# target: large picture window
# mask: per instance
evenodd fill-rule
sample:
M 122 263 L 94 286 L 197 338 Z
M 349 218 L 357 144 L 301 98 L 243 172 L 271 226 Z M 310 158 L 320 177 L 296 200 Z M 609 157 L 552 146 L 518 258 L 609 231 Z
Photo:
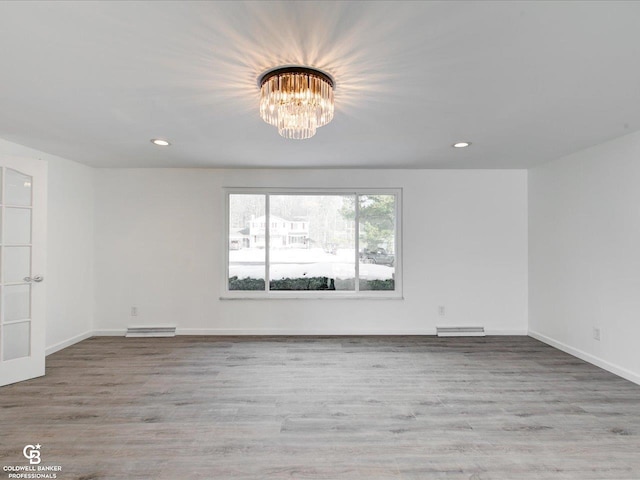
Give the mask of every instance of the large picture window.
M 325 191 L 253 190 L 228 189 L 226 193 L 228 219 L 227 280 L 226 294 L 231 297 L 266 296 L 304 297 L 313 292 L 318 296 L 376 296 L 399 297 L 401 293 L 400 260 L 400 190 Z

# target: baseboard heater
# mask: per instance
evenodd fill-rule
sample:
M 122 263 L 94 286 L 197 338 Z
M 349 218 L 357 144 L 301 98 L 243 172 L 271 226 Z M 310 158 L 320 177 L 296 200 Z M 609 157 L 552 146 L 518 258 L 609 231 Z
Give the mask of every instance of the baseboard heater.
M 478 326 L 467 326 L 465 327 L 436 327 L 438 337 L 447 337 L 478 336 L 486 336 L 485 332 L 484 327 Z
M 174 337 L 176 334 L 176 326 L 129 326 L 126 333 L 125 337 Z

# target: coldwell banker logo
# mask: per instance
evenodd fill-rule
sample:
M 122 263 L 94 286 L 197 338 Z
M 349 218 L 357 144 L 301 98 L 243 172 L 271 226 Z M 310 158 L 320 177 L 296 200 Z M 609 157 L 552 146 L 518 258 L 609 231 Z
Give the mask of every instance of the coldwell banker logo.
M 25 445 L 22 451 L 23 456 L 30 462 L 26 465 L 17 465 L 3 466 L 2 471 L 6 473 L 9 479 L 58 479 L 58 472 L 62 472 L 62 467 L 58 465 L 41 465 L 42 460 L 41 456 L 42 446 L 38 443 L 34 445 Z
M 23 455 L 28 459 L 30 464 L 36 465 L 41 463 L 41 454 L 40 449 L 42 445 L 39 444 L 35 445 L 26 445 L 23 450 Z

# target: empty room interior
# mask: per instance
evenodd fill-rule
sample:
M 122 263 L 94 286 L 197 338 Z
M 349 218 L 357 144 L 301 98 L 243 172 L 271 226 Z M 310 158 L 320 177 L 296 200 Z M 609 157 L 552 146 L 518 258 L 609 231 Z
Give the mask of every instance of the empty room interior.
M 640 480 L 640 1 L 257 1 L 253 2 L 159 1 L 4 1 L 0 11 L 0 478 L 79 479 L 501 479 Z

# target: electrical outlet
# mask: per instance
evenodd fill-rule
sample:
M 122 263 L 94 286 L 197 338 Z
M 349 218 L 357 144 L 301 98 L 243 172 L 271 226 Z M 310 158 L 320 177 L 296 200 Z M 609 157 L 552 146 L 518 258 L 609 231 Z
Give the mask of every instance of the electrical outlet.
M 445 314 L 445 306 L 438 306 L 438 313 L 440 316 L 444 316 Z
M 131 309 L 131 316 L 137 316 L 138 314 L 138 308 L 134 306 L 132 306 Z
M 600 341 L 601 336 L 600 331 L 600 329 L 594 327 L 593 330 L 593 339 L 599 341 Z

